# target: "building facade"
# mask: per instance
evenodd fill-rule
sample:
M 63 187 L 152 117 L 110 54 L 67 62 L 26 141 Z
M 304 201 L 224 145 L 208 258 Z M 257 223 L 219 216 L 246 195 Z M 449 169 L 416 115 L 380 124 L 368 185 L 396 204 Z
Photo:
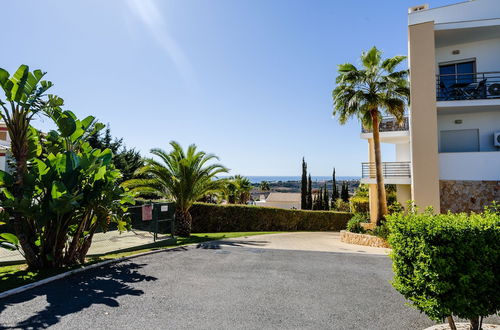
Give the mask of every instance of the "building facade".
M 494 200 L 500 201 L 500 4 L 498 0 L 471 0 L 447 6 L 429 9 L 427 5 L 416 6 L 409 9 L 408 20 L 408 39 L 411 98 L 407 125 L 395 126 L 390 118 L 381 123 L 381 142 L 395 144 L 397 162 L 384 163 L 385 184 L 397 184 L 398 200 L 403 204 L 412 199 L 421 209 L 431 205 L 436 212 L 482 211 L 484 207 Z M 369 148 L 369 163 L 363 165 L 363 182 L 370 184 L 370 191 L 376 192 L 371 172 L 372 152 Z M 370 132 L 363 132 L 361 136 L 371 143 Z M 376 194 L 372 193 L 370 202 L 376 206 Z
M 4 122 L 0 122 L 0 170 L 2 170 L 6 171 L 7 169 L 7 160 L 10 147 L 10 143 L 11 143 L 7 128 Z

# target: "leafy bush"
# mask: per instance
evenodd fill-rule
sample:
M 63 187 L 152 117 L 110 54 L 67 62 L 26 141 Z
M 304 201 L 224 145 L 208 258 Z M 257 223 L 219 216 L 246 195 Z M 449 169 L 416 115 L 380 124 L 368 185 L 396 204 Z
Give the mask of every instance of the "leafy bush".
M 365 222 L 360 219 L 355 217 L 352 218 L 352 219 L 348 221 L 347 226 L 347 231 L 354 233 L 365 233 L 366 231 L 361 225 L 362 222 Z
M 2 194 L 2 205 L 9 219 L 16 214 L 21 215 L 28 226 L 20 233 L 26 238 L 22 248 L 29 267 L 35 269 L 58 267 L 83 263 L 91 244 L 94 233 L 98 230 L 106 230 L 111 222 L 115 223 L 119 230 L 125 230 L 128 226 L 127 208 L 122 204 L 133 201 L 117 183 L 120 173 L 111 163 L 112 154 L 109 149 L 101 150 L 91 148 L 87 140 L 90 127 L 96 120 L 91 116 L 79 121 L 72 112 L 53 109 L 50 116 L 59 128 L 44 135 L 31 127 L 29 131 L 30 137 L 30 157 L 24 177 L 22 199 L 15 198 L 15 178 L 7 172 L 0 171 L 0 190 Z M 2 234 L 4 239 L 8 238 L 12 244 L 13 237 Z M 15 241 L 20 243 L 21 237 L 17 232 Z M 31 252 L 29 256 L 25 253 L 28 247 Z M 99 129 L 100 125 L 94 125 L 94 129 Z
M 369 203 L 369 198 L 364 196 L 354 196 L 350 198 L 350 207 L 352 212 L 355 213 L 369 213 L 369 208 L 370 210 Z
M 243 231 L 290 231 L 301 230 L 324 231 L 338 231 L 346 228 L 348 220 L 352 217 L 351 213 L 345 212 L 292 210 L 244 205 L 222 205 L 199 203 L 195 203 L 191 209 L 193 232 L 220 232 Z
M 450 214 L 411 213 L 407 214 L 397 213 L 387 216 L 390 231 L 389 242 L 393 249 L 392 253 L 394 276 L 393 286 L 418 309 L 426 314 L 432 319 L 438 321 L 446 317 L 452 322 L 452 315 L 471 320 L 472 327 L 477 329 L 478 318 L 495 313 L 500 309 L 500 215 L 492 211 L 486 211 L 482 214 Z
M 388 226 L 384 223 L 383 225 L 377 226 L 372 230 L 372 234 L 385 240 L 387 240 L 390 233 Z
M 336 200 L 335 205 L 335 210 L 339 211 L 340 212 L 351 212 L 351 211 L 350 207 L 349 202 L 346 202 L 339 198 L 339 199 Z

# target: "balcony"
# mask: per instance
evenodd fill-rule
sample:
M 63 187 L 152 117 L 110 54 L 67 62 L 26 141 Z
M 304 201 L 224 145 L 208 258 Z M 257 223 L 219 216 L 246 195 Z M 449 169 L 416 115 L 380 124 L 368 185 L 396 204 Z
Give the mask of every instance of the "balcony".
M 380 137 L 380 141 L 386 143 L 405 143 L 409 142 L 409 121 L 408 117 L 404 117 L 403 123 L 399 124 L 395 118 L 391 117 L 387 117 L 382 119 L 379 125 Z M 366 128 L 362 126 L 361 131 L 361 139 L 369 139 L 373 138 L 372 129 Z
M 382 165 L 383 175 L 384 179 L 384 183 L 389 184 L 410 184 L 411 176 L 411 162 L 383 162 Z M 374 162 L 363 162 L 362 165 L 362 174 L 361 183 L 368 184 L 376 184 L 376 167 Z
M 437 75 L 436 83 L 437 101 L 477 100 L 500 99 L 500 72 L 482 72 L 480 73 L 469 73 L 443 74 Z
M 399 124 L 395 118 L 391 117 L 387 117 L 382 119 L 379 125 L 379 131 L 382 132 L 409 131 L 409 124 L 408 117 L 404 117 L 403 123 Z M 372 133 L 372 129 L 363 127 L 362 125 L 361 132 L 364 133 Z

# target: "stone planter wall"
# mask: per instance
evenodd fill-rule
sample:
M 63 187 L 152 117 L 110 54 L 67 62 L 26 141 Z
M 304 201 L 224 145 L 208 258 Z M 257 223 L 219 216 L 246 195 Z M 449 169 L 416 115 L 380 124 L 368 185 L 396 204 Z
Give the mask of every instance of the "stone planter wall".
M 450 211 L 455 213 L 460 212 L 481 212 L 484 210 L 484 206 L 489 205 L 493 200 L 500 201 L 500 181 L 471 181 L 449 180 L 440 180 L 440 206 L 443 213 Z
M 345 243 L 361 245 L 375 247 L 390 248 L 387 242 L 380 238 L 376 236 L 364 234 L 353 233 L 346 231 L 341 231 L 341 242 L 345 242 Z

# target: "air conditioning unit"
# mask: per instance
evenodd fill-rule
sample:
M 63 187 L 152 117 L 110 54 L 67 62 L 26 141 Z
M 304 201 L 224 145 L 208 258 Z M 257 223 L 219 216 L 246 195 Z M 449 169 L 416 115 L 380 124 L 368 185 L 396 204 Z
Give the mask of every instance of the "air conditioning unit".
M 494 135 L 494 146 L 499 147 L 500 147 L 500 132 L 495 132 Z

